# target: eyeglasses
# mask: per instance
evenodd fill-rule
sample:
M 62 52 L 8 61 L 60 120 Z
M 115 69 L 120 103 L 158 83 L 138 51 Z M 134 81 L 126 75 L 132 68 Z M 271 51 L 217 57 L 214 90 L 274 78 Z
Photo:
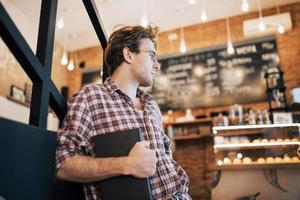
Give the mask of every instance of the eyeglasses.
M 149 50 L 140 50 L 138 51 L 145 52 L 149 53 L 150 57 L 153 62 L 157 62 L 157 56 L 156 52 Z

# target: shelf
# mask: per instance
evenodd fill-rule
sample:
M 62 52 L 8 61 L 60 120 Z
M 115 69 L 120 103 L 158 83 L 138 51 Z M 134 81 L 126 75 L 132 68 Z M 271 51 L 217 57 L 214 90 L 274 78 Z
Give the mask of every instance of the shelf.
M 200 135 L 202 134 L 198 135 L 194 134 L 193 135 L 177 136 L 173 136 L 173 138 L 172 138 L 174 141 L 179 140 L 187 140 L 198 139 L 212 137 L 212 135 L 210 134 L 204 134 Z
M 249 164 L 232 164 L 214 165 L 210 165 L 209 168 L 211 170 L 245 170 L 254 169 L 252 170 L 259 169 L 267 169 L 280 168 L 299 169 L 300 167 L 300 162 L 289 162 L 287 163 L 279 163 L 261 164 L 257 163 Z
M 198 119 L 191 121 L 177 122 L 165 123 L 166 126 L 170 126 L 183 125 L 188 125 L 202 123 L 206 124 L 207 122 L 207 124 L 212 123 L 212 119 L 210 118 L 205 118 L 201 119 Z
M 213 148 L 219 151 L 226 150 L 234 150 L 251 149 L 259 149 L 272 148 L 276 148 L 281 147 L 279 148 L 290 146 L 300 145 L 300 142 L 270 142 L 266 143 L 248 143 L 230 144 L 215 144 Z
M 249 125 L 229 126 L 224 126 L 214 127 L 212 128 L 213 132 L 214 135 L 221 136 L 225 136 L 244 135 L 257 134 L 264 133 L 267 129 L 278 128 L 289 128 L 296 127 L 300 129 L 300 123 L 294 123 L 292 124 L 275 124 L 255 125 Z

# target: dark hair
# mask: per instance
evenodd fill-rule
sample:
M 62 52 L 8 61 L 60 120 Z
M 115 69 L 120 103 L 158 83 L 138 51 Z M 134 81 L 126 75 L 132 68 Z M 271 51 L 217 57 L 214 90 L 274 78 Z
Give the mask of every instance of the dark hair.
M 126 46 L 127 47 L 131 50 L 130 51 L 135 53 L 139 53 L 139 50 L 140 40 L 144 38 L 149 38 L 156 46 L 156 38 L 158 30 L 158 27 L 151 24 L 146 28 L 142 26 L 125 26 L 119 29 L 112 33 L 109 39 L 107 47 L 105 51 L 105 64 L 107 65 L 109 74 L 112 75 L 116 68 L 124 61 L 123 50 Z

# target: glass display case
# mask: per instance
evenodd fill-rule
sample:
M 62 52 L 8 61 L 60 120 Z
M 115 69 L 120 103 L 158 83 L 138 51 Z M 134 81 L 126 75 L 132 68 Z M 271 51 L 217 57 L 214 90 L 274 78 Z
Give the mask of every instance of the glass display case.
M 212 168 L 221 169 L 247 169 L 251 168 L 255 169 L 264 168 L 285 168 L 290 167 L 295 168 L 300 167 L 300 158 L 299 160 L 300 143 L 299 134 L 300 126 L 299 122 L 294 124 L 280 124 L 258 125 L 225 126 L 223 127 L 213 127 L 214 149 L 216 163 Z

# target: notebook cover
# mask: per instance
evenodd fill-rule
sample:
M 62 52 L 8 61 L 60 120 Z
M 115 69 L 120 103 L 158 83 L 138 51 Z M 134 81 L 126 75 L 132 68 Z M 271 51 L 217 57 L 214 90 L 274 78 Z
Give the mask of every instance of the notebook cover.
M 151 194 L 149 178 L 138 178 L 131 176 L 119 176 L 111 178 L 98 182 L 97 187 L 100 191 L 100 195 L 103 200 L 118 200 L 122 199 L 139 200 L 148 200 L 152 199 Z M 111 133 L 97 135 L 92 138 L 92 142 L 94 145 L 94 149 L 97 157 L 112 157 L 127 156 L 132 148 L 136 142 L 141 141 L 140 129 L 133 129 L 131 130 L 119 131 Z

